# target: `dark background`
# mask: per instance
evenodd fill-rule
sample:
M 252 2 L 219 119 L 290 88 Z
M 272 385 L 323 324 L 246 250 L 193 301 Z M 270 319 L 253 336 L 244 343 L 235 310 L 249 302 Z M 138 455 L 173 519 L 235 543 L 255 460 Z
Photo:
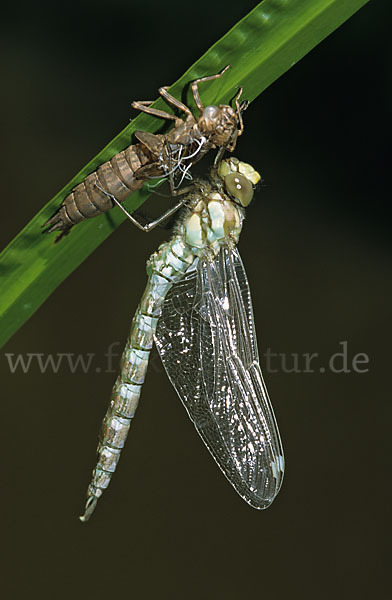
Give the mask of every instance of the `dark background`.
M 63 283 L 1 352 L 1 496 L 2 592 L 7 599 L 39 595 L 43 598 L 283 598 L 388 598 L 386 548 L 390 487 L 390 337 L 387 333 L 391 304 L 389 163 L 386 158 L 390 81 L 386 79 L 390 56 L 388 3 L 374 2 L 366 6 L 261 95 L 246 112 L 246 131 L 235 154 L 259 168 L 266 182 L 249 209 L 240 245 L 251 286 L 261 352 L 320 354 L 314 373 L 286 373 L 278 361 L 265 375 L 280 426 L 286 454 L 287 472 L 280 495 L 268 512 L 254 512 L 235 494 L 197 437 L 154 352 L 138 413 L 115 477 L 88 526 L 78 522 L 95 457 L 96 440 L 115 374 L 95 371 L 111 343 L 125 341 L 132 315 L 145 285 L 145 260 L 168 234 L 160 230 L 147 236 L 125 223 Z M 12 239 L 31 217 L 94 155 L 125 126 L 131 115 L 130 100 L 156 98 L 158 86 L 172 82 L 256 3 L 199 1 L 192 11 L 183 3 L 80 2 L 53 8 L 34 3 L 25 8 L 19 4 L 3 17 L 0 108 L 2 137 L 0 218 L 2 247 Z M 27 373 L 11 373 L 4 353 L 96 353 L 94 368 L 73 374 L 65 365 L 56 373 L 41 373 L 35 362 Z M 319 371 L 346 340 L 350 362 L 356 353 L 368 354 L 368 373 Z M 140 248 L 139 260 L 130 259 L 136 246 Z

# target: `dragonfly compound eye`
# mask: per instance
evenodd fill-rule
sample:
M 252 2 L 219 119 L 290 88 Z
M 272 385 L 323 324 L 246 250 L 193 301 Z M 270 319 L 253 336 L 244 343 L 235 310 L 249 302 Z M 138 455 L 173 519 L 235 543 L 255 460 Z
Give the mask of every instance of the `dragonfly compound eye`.
M 240 173 L 231 173 L 224 177 L 224 182 L 227 192 L 240 202 L 240 203 L 244 208 L 249 205 L 253 197 L 253 187 L 251 182 L 245 176 Z

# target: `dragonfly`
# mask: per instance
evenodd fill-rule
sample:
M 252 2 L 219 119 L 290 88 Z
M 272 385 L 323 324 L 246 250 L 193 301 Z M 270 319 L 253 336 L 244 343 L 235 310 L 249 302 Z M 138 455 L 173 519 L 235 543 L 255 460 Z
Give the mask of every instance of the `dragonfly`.
M 147 262 L 148 282 L 132 322 L 130 333 L 121 360 L 120 372 L 114 385 L 108 410 L 103 422 L 98 449 L 98 458 L 88 490 L 85 511 L 80 518 L 84 522 L 90 518 L 101 495 L 108 486 L 117 465 L 137 408 L 152 346 L 155 342 L 167 374 L 197 431 L 220 468 L 239 495 L 251 506 L 257 509 L 265 509 L 273 502 L 281 487 L 284 470 L 284 459 L 279 431 L 260 367 L 252 305 L 248 281 L 237 246 L 247 206 L 252 200 L 260 175 L 252 166 L 233 157 L 219 161 L 219 165 L 213 168 L 209 177 L 195 181 L 194 188 L 182 201 L 184 206 L 175 226 L 172 238 L 160 246 Z
M 165 135 L 139 131 L 135 131 L 136 142 L 114 156 L 91 173 L 68 194 L 55 214 L 42 225 L 49 232 L 60 231 L 56 242 L 68 234 L 72 227 L 85 219 L 96 217 L 114 207 L 113 197 L 122 202 L 132 193 L 140 188 L 146 181 L 156 179 L 158 184 L 166 178 L 169 182 L 172 195 L 181 195 L 189 192 L 189 186 L 179 189 L 184 180 L 192 180 L 191 167 L 211 149 L 219 149 L 214 162 L 218 163 L 226 150 L 233 152 L 237 139 L 244 131 L 242 112 L 247 108 L 248 102 L 238 102 L 243 92 L 241 87 L 234 100 L 235 109 L 229 105 L 203 106 L 198 87 L 200 83 L 221 78 L 230 67 L 229 64 L 218 73 L 200 78 L 192 82 L 192 95 L 200 115 L 196 119 L 190 108 L 169 93 L 167 87 L 161 87 L 158 91 L 164 100 L 185 115 L 185 119 L 150 106 L 153 101 L 133 101 L 132 107 L 155 117 L 174 121 L 174 127 Z

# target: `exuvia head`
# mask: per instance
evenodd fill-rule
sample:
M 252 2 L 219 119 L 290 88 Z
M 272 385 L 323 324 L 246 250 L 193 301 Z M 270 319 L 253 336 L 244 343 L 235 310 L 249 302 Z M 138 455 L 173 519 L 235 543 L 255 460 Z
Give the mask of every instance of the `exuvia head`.
M 228 145 L 239 134 L 238 127 L 238 114 L 228 105 L 220 105 L 218 106 L 210 105 L 205 107 L 198 121 L 198 127 L 200 131 L 210 142 L 219 147 Z
M 217 170 L 218 174 L 223 181 L 225 189 L 229 195 L 233 197 L 235 201 L 244 207 L 248 206 L 253 198 L 254 186 L 260 181 L 261 176 L 250 164 L 239 161 L 236 157 L 231 157 L 220 162 Z
M 202 135 L 206 137 L 210 143 L 218 147 L 225 147 L 233 152 L 237 139 L 243 132 L 243 127 L 242 112 L 247 108 L 248 102 L 242 102 L 240 106 L 239 100 L 242 94 L 242 88 L 239 88 L 238 92 L 234 100 L 234 109 L 229 105 L 222 105 L 217 106 L 211 105 L 204 107 L 201 101 L 198 89 L 198 84 L 204 81 L 214 80 L 220 78 L 232 66 L 226 65 L 218 74 L 210 76 L 203 77 L 194 81 L 192 85 L 193 94 L 196 105 L 200 112 L 200 115 L 197 121 L 197 127 Z

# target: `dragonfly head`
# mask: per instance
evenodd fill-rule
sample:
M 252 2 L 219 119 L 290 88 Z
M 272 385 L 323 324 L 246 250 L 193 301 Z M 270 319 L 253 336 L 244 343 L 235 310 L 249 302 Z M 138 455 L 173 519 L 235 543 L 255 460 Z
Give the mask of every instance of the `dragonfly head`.
M 260 175 L 250 164 L 239 161 L 237 158 L 231 157 L 220 162 L 217 170 L 218 174 L 223 181 L 226 190 L 241 206 L 246 207 L 249 205 L 253 197 L 254 187 L 261 179 Z

